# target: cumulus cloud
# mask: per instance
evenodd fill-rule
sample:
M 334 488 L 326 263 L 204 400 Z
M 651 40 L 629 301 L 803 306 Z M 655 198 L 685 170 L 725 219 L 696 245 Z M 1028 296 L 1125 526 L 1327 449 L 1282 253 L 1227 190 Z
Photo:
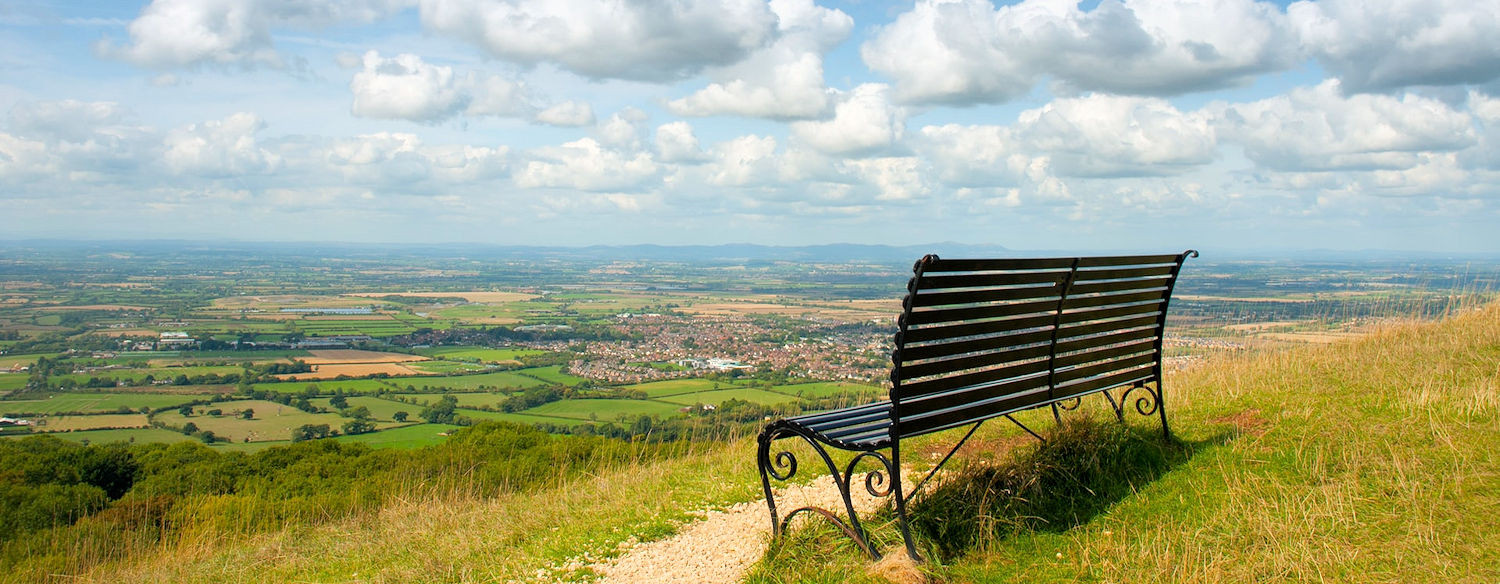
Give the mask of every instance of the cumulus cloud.
M 959 187 L 979 187 L 1014 186 L 1024 179 L 1035 155 L 1017 141 L 1011 128 L 1006 126 L 949 124 L 941 126 L 924 126 L 916 142 L 916 149 L 931 165 L 944 184 Z
M 1340 80 L 1345 91 L 1382 91 L 1414 85 L 1480 84 L 1500 77 L 1500 3 L 1456 0 L 1386 0 L 1378 2 L 1347 0 L 1321 0 L 1317 2 L 1297 2 L 1288 7 L 1287 14 L 1305 49 Z
M 458 75 L 452 67 L 430 64 L 414 54 L 402 54 L 387 58 L 374 51 L 369 51 L 361 59 L 362 69 L 351 78 L 350 87 L 353 98 L 351 113 L 359 117 L 386 119 L 401 119 L 421 123 L 435 123 L 462 113 L 470 115 L 522 116 L 534 111 L 525 87 L 517 82 L 493 75 L 483 75 L 473 72 Z
M 1243 146 L 1249 159 L 1269 169 L 1292 171 L 1354 169 L 1402 169 L 1418 165 L 1422 152 L 1451 152 L 1474 145 L 1476 138 L 1471 118 L 1440 101 L 1408 93 L 1400 97 L 1369 94 L 1344 96 L 1337 81 L 1329 80 L 1313 88 L 1296 89 L 1287 94 L 1251 103 L 1220 106 L 1218 134 Z
M 662 81 L 685 78 L 707 67 L 735 63 L 773 39 L 776 33 L 776 17 L 762 0 L 690 0 L 666 3 L 643 3 L 602 0 L 421 0 L 421 21 L 430 32 L 475 43 L 494 57 L 522 64 L 552 63 L 586 77 Z
M 853 19 L 841 11 L 816 6 L 811 0 L 771 0 L 770 7 L 777 17 L 778 40 L 768 47 L 754 52 L 743 61 L 711 72 L 715 82 L 686 97 L 668 102 L 667 107 L 676 114 L 688 116 L 735 115 L 778 119 L 816 118 L 827 112 L 831 94 L 825 86 L 823 60 L 825 53 L 847 38 L 853 27 Z
M 342 23 L 370 22 L 399 10 L 406 2 L 402 0 L 336 0 L 325 2 L 268 2 L 253 0 L 152 0 L 127 27 L 129 42 L 119 45 L 105 38 L 96 45 L 96 50 L 102 55 L 153 68 L 166 68 L 208 65 L 247 67 L 263 66 L 282 67 L 287 62 L 273 47 L 271 29 L 276 26 L 310 28 Z
M 194 124 L 172 130 L 165 137 L 162 159 L 168 169 L 176 173 L 215 177 L 269 173 L 281 166 L 281 157 L 261 147 L 256 141 L 255 134 L 266 126 L 257 115 L 241 112 L 223 119 Z
M 1175 174 L 1212 161 L 1217 146 L 1214 130 L 1208 116 L 1201 113 L 1184 114 L 1162 99 L 1093 94 L 1085 97 L 1057 99 L 1041 108 L 1022 112 L 1017 125 L 1018 139 L 1030 149 L 1051 156 L 1053 167 L 1060 176 L 1115 177 Z
M 889 87 L 883 84 L 864 84 L 841 96 L 832 120 L 796 122 L 791 125 L 792 134 L 801 142 L 823 152 L 851 155 L 871 155 L 890 148 L 903 137 L 906 113 L 904 108 L 891 104 L 889 97 Z
M 536 114 L 535 120 L 541 123 L 554 126 L 575 127 L 591 125 L 595 123 L 595 116 L 590 105 L 586 102 L 574 101 L 567 101 L 544 109 Z
M 635 189 L 657 175 L 659 167 L 647 152 L 631 154 L 606 148 L 593 138 L 584 138 L 561 146 L 539 148 L 528 152 L 531 160 L 518 170 L 514 180 L 521 188 L 570 188 L 588 191 L 627 191 Z
M 1248 83 L 1256 74 L 1288 68 L 1297 61 L 1297 46 L 1282 13 L 1272 4 L 1250 0 L 1175 1 L 1165 2 L 1106 0 L 1087 12 L 1075 2 L 1028 0 L 997 8 L 987 0 L 922 0 L 860 47 L 866 65 L 895 79 L 897 98 L 910 102 L 963 104 L 1006 101 L 1026 94 L 1046 76 L 1073 90 L 1145 95 L 1169 95 Z
M 471 183 L 504 177 L 508 169 L 509 149 L 502 147 L 494 148 L 465 145 L 447 145 L 427 146 L 414 134 L 382 132 L 335 140 L 321 150 L 323 158 L 341 183 L 403 188 L 414 183 L 426 181 L 447 185 Z
M 706 155 L 702 150 L 691 125 L 686 122 L 679 121 L 661 125 L 657 129 L 655 135 L 655 143 L 658 160 L 667 163 L 692 163 L 706 160 Z
M 708 180 L 710 184 L 721 186 L 745 186 L 769 184 L 776 181 L 778 174 L 775 154 L 777 143 L 774 137 L 750 135 L 736 138 L 716 145 L 713 149 L 713 161 L 709 169 Z

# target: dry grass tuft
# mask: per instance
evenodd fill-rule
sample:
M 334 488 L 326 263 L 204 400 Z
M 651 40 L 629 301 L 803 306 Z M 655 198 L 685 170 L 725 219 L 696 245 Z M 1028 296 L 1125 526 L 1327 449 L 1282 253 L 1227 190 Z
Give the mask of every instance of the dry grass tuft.
M 895 584 L 925 584 L 929 578 L 918 568 L 917 564 L 908 554 L 904 548 L 898 548 L 889 552 L 880 560 L 870 565 L 867 569 L 867 573 L 870 577 Z

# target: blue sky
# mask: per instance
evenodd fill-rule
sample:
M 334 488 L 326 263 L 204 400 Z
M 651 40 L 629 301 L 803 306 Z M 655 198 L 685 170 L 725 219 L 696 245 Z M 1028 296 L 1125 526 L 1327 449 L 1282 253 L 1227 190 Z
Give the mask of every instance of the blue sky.
M 990 243 L 1018 249 L 1372 249 L 1483 252 L 1500 249 L 1500 3 L 1393 0 L 1274 3 L 1233 0 L 1118 2 L 944 0 L 919 2 L 494 0 L 157 0 L 150 2 L 0 2 L 0 238 L 148 238 L 384 242 L 472 242 L 555 245 L 634 244 Z

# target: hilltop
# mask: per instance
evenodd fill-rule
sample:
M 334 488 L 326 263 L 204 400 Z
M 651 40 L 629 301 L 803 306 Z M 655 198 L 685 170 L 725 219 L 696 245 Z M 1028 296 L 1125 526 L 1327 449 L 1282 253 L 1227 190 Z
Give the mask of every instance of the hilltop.
M 1067 507 L 1048 525 L 1004 520 L 976 526 L 967 538 L 926 537 L 927 547 L 943 560 L 924 569 L 941 581 L 1148 581 L 1237 582 L 1274 580 L 1395 581 L 1419 576 L 1447 582 L 1493 582 L 1500 574 L 1500 547 L 1491 543 L 1500 513 L 1500 369 L 1500 303 L 1434 323 L 1392 324 L 1356 340 L 1213 359 L 1169 376 L 1167 397 L 1177 441 L 1162 444 L 1146 422 L 1130 419 L 1131 431 L 1107 431 L 1114 423 L 1094 424 L 1096 447 L 1146 454 L 1091 480 L 1121 483 L 1097 493 L 1097 504 Z M 409 484 L 380 504 L 342 517 L 293 523 L 285 529 L 243 529 L 247 519 L 215 520 L 259 512 L 223 497 L 199 500 L 197 516 L 162 518 L 176 526 L 170 539 L 97 564 L 14 563 L 5 577 L 34 582 L 61 571 L 86 581 L 278 582 L 283 581 L 444 582 L 581 579 L 588 561 L 621 553 L 633 542 L 664 538 L 708 509 L 759 498 L 749 441 L 742 440 L 657 455 L 626 457 L 498 495 L 462 485 L 439 493 Z M 751 571 L 749 582 L 875 580 L 856 550 L 828 529 L 808 523 Z M 996 465 L 1036 455 L 1038 448 L 995 425 L 963 457 Z M 78 544 L 90 521 L 52 538 L 53 545 Z M 981 475 L 972 465 L 948 485 Z M 1072 415 L 1104 418 L 1100 408 L 1086 408 Z

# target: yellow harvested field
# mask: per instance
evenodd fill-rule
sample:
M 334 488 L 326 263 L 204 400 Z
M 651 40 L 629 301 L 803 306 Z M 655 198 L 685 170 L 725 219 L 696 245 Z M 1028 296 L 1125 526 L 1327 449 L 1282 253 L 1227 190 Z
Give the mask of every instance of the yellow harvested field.
M 350 363 L 346 364 L 331 364 L 313 365 L 313 372 L 277 375 L 277 379 L 288 380 L 310 380 L 333 379 L 342 375 L 352 377 L 360 377 L 382 373 L 394 376 L 428 375 L 428 373 L 416 370 L 397 363 Z
M 469 291 L 467 292 L 417 292 L 395 293 L 365 293 L 347 294 L 343 296 L 350 296 L 368 298 L 375 298 L 388 296 L 443 298 L 459 298 L 475 303 L 501 303 L 525 301 L 537 298 L 539 295 L 514 292 L 486 291 Z
M 749 301 L 747 302 L 713 302 L 696 304 L 678 309 L 685 313 L 707 316 L 760 315 L 770 314 L 808 318 L 819 318 L 844 322 L 859 322 L 893 317 L 899 313 L 900 306 L 889 301 L 856 301 L 832 303 L 821 303 L 813 305 L 781 304 Z
M 131 305 L 101 304 L 89 305 L 50 306 L 38 307 L 34 310 L 45 311 L 86 310 L 125 311 L 139 311 L 148 310 L 147 307 Z
M 315 365 L 330 364 L 366 364 L 395 363 L 427 360 L 426 357 L 406 354 L 352 349 L 321 349 L 323 350 L 309 350 L 309 356 L 299 359 L 307 363 Z
M 121 428 L 140 428 L 149 427 L 149 422 L 145 414 L 105 414 L 101 415 L 67 416 L 50 416 L 45 419 L 45 424 L 37 427 L 38 431 L 58 432 L 60 431 Z

